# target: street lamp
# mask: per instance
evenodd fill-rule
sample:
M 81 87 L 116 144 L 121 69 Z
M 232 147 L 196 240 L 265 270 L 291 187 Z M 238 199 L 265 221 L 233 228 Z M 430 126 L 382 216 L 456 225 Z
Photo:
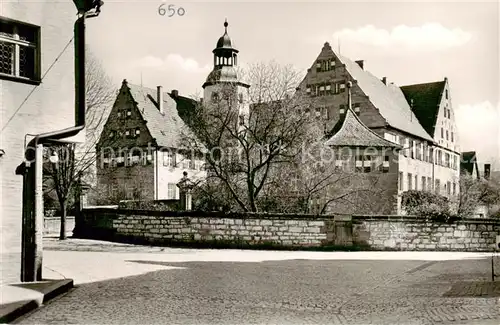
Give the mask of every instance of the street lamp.
M 100 8 L 104 3 L 103 1 L 95 0 L 73 0 L 73 1 L 79 12 L 88 12 L 94 9 L 94 12 L 97 16 L 100 12 Z

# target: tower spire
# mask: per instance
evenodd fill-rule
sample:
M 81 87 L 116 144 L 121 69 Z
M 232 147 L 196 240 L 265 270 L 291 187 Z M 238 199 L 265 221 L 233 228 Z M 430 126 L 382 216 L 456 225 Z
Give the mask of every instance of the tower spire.
M 227 18 L 225 18 L 224 26 L 225 28 L 225 32 L 227 35 L 227 29 L 228 25 Z

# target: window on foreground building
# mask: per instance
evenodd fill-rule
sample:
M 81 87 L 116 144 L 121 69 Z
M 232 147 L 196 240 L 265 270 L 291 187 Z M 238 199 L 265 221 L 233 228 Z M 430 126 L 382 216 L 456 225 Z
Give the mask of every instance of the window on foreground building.
M 0 79 L 13 79 L 38 84 L 40 81 L 40 27 L 0 17 Z

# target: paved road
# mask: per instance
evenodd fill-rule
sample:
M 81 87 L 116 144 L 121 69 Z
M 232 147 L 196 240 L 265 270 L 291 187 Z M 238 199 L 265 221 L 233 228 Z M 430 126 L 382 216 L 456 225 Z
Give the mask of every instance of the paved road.
M 264 252 L 229 250 L 195 250 L 143 247 L 71 240 L 65 243 L 52 242 L 46 243 L 45 262 L 54 276 L 61 274 L 74 278 L 78 287 L 20 320 L 20 324 L 487 324 L 500 324 L 500 287 L 484 283 L 490 276 L 490 261 L 482 254 L 438 253 L 382 253 Z M 487 295 L 481 298 L 473 296 L 482 293 Z M 476 281 L 470 285 L 466 281 Z

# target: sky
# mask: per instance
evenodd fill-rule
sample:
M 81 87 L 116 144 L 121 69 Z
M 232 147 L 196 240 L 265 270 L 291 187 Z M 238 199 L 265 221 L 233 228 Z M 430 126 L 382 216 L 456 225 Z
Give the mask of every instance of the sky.
M 500 169 L 500 130 L 499 65 L 500 11 L 498 1 L 478 2 L 447 1 L 435 3 L 430 1 L 379 1 L 265 2 L 261 1 L 243 2 L 184 1 L 180 2 L 109 0 L 103 5 L 101 16 L 87 22 L 87 42 L 118 87 L 123 79 L 152 88 L 161 85 L 168 91 L 175 89 L 183 96 L 201 95 L 201 87 L 212 67 L 213 59 L 212 51 L 224 30 L 223 24 L 226 17 L 229 23 L 228 32 L 239 52 L 239 63 L 248 64 L 274 60 L 284 65 L 291 64 L 303 72 L 312 65 L 327 40 L 333 49 L 354 60 L 364 59 L 366 70 L 381 78 L 386 75 L 388 81 L 400 85 L 437 81 L 448 77 L 450 83 L 452 104 L 459 131 L 459 139 L 463 151 L 476 150 L 481 161 L 496 163 L 496 169 Z M 159 8 L 161 4 L 165 10 L 170 4 L 177 12 L 174 16 L 160 15 Z

